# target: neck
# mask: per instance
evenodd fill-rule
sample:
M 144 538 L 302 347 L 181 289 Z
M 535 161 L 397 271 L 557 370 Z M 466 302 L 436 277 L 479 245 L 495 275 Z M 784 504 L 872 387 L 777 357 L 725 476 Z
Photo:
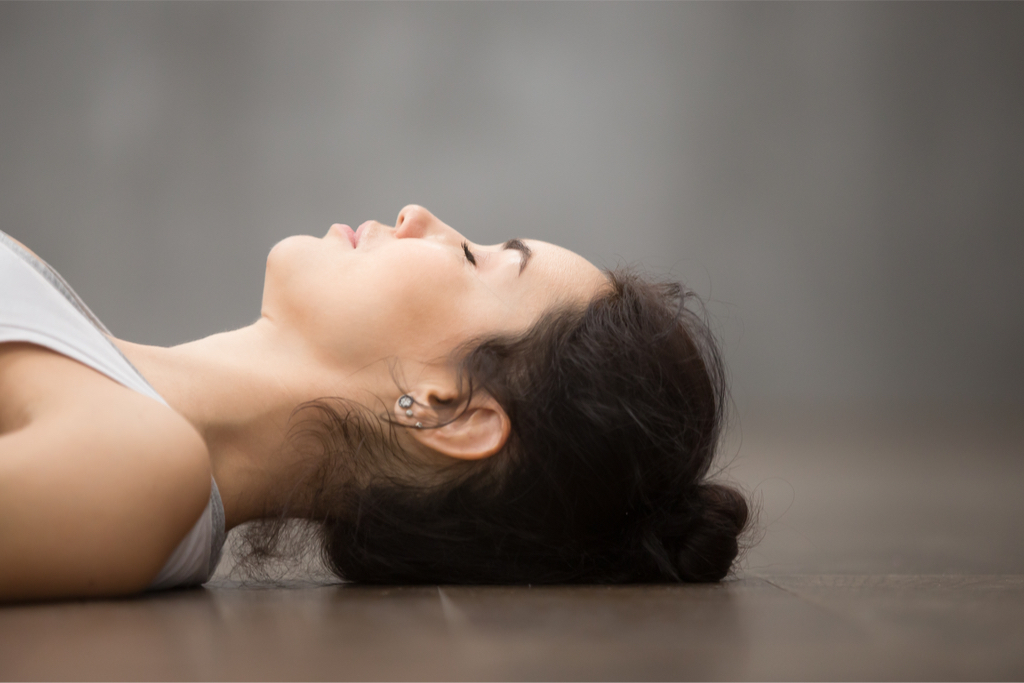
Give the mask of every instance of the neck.
M 288 425 L 298 405 L 326 395 L 358 400 L 353 387 L 345 385 L 350 373 L 339 372 L 326 379 L 321 372 L 314 372 L 301 343 L 276 333 L 271 322 L 262 318 L 251 326 L 170 348 L 147 346 L 116 340 L 117 345 L 168 403 L 195 427 L 207 444 L 215 480 L 222 496 L 227 529 L 253 519 L 278 515 L 301 516 L 304 511 L 293 504 L 302 497 L 292 496 L 310 468 L 307 460 L 289 444 Z M 305 387 L 306 395 L 298 395 L 292 387 Z

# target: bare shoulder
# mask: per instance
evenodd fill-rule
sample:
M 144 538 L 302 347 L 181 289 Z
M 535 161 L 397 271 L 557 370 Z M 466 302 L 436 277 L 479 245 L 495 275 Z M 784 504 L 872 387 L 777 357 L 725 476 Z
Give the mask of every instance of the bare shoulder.
M 0 344 L 0 599 L 124 594 L 140 590 L 148 584 L 201 513 L 210 495 L 210 465 L 205 443 L 188 421 L 167 406 L 140 394 L 71 359 L 31 344 Z

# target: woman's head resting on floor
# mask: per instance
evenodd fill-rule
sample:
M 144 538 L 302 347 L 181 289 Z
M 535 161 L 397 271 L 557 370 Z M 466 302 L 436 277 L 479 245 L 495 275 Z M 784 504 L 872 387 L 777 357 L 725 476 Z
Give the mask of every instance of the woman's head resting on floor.
M 514 239 L 499 245 L 477 245 L 419 206 L 403 208 L 393 228 L 370 220 L 355 231 L 335 224 L 324 238 L 294 237 L 277 244 L 268 260 L 262 317 L 289 333 L 322 370 L 322 399 L 301 406 L 294 415 L 294 441 L 312 464 L 301 506 L 318 524 L 325 560 L 345 579 L 373 582 L 539 583 L 719 580 L 729 572 L 749 516 L 746 501 L 735 489 L 707 481 L 724 417 L 726 386 L 719 353 L 694 296 L 675 284 L 652 283 L 628 272 L 605 273 L 572 252 L 538 240 Z M 281 520 L 251 527 L 247 535 L 253 558 L 271 552 Z M 349 400 L 332 400 L 331 380 L 358 387 Z
M 601 271 L 576 253 L 542 241 L 513 239 L 498 245 L 477 245 L 420 206 L 407 206 L 399 213 L 394 228 L 369 220 L 354 232 L 346 226 L 334 225 L 323 239 L 295 236 L 276 245 L 268 260 L 262 315 L 304 340 L 323 375 L 356 385 L 362 391 L 361 404 L 390 406 L 391 417 L 401 424 L 429 423 L 436 428 L 409 433 L 428 453 L 434 451 L 450 457 L 475 459 L 488 456 L 502 447 L 509 432 L 508 415 L 484 392 L 477 392 L 471 406 L 455 404 L 464 390 L 451 354 L 471 340 L 524 333 L 548 310 L 580 307 L 610 285 Z M 460 417 L 442 427 L 436 408 L 460 408 Z M 417 400 L 413 417 L 397 403 L 403 394 Z

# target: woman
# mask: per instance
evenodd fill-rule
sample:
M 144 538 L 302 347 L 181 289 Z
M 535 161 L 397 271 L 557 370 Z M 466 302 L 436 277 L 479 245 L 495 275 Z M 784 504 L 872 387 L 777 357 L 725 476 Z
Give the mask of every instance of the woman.
M 581 257 L 551 244 L 515 239 L 498 246 L 474 245 L 420 206 L 407 206 L 392 228 L 370 220 L 356 231 L 335 224 L 324 238 L 291 237 L 276 245 L 269 255 L 260 320 L 245 328 L 171 348 L 148 347 L 113 338 L 54 272 L 10 238 L 0 239 L 0 597 L 7 599 L 112 595 L 204 582 L 214 572 L 225 531 L 250 520 L 305 518 L 316 524 L 328 566 L 345 579 L 375 582 L 543 582 L 714 581 L 728 574 L 747 520 L 747 504 L 736 490 L 706 481 L 723 417 L 725 381 L 712 338 L 677 287 L 649 284 L 629 274 L 605 274 Z

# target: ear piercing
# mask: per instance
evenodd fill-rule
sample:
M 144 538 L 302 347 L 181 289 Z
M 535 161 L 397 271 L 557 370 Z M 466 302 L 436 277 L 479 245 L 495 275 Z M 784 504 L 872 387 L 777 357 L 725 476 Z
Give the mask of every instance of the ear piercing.
M 407 394 L 404 394 L 399 398 L 398 403 L 399 407 L 403 408 L 407 417 L 413 417 L 414 413 L 412 409 L 411 409 L 414 403 L 414 399 Z M 417 421 L 414 426 L 418 430 L 424 428 L 421 422 Z
M 411 417 L 413 416 L 413 412 L 411 408 L 415 400 L 410 396 L 404 393 L 399 399 L 398 404 L 401 408 L 405 409 L 406 416 Z

